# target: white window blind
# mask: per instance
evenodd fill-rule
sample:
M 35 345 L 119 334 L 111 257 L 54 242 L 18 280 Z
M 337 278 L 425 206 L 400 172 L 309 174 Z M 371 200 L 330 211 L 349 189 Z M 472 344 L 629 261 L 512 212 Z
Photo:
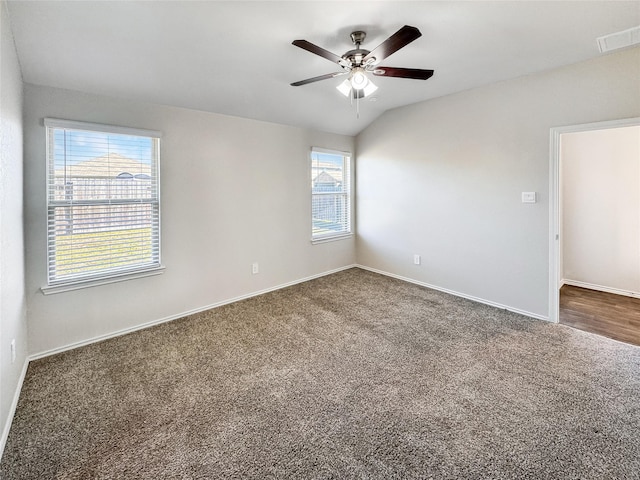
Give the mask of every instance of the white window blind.
M 160 137 L 158 132 L 51 119 L 45 119 L 47 135 L 47 156 L 48 282 L 51 286 L 113 277 L 160 267 L 159 145 Z
M 351 220 L 351 190 L 350 167 L 350 154 L 342 152 L 313 148 L 311 152 L 312 221 L 312 241 L 319 241 L 351 235 L 352 231 Z

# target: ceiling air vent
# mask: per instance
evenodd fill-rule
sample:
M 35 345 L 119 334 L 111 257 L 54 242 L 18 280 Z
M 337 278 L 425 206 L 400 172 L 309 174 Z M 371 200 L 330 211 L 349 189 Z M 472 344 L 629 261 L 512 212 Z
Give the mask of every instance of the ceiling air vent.
M 597 38 L 598 47 L 601 53 L 609 52 L 610 51 L 627 47 L 638 44 L 640 44 L 640 25 L 629 29 Z

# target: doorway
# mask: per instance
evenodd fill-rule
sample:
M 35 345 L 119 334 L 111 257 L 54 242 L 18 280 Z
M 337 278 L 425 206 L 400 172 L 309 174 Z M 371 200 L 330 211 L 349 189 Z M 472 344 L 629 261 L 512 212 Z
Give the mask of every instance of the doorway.
M 610 159 L 605 163 L 607 149 L 599 150 L 603 141 L 614 142 L 631 138 L 631 145 L 635 149 L 632 156 L 638 157 L 637 148 L 640 143 L 640 117 L 606 122 L 551 128 L 550 181 L 550 219 L 549 320 L 559 322 L 561 308 L 566 321 L 567 311 L 580 328 L 602 334 L 606 327 L 606 315 L 617 312 L 611 319 L 627 329 L 638 320 L 640 301 L 640 293 L 640 203 L 636 200 L 632 201 L 634 212 L 628 212 L 627 202 L 621 196 L 614 182 L 620 180 L 632 183 L 635 197 L 640 186 L 637 161 L 626 173 Z M 635 225 L 631 227 L 628 222 L 611 223 L 623 215 L 634 219 Z M 602 316 L 604 324 L 594 322 Z M 626 313 L 620 313 L 619 308 L 628 309 Z M 630 334 L 634 339 L 638 329 Z M 632 137 L 621 137 L 624 132 Z M 608 148 L 619 143 L 609 143 Z M 564 218 L 565 209 L 570 213 Z M 561 301 L 560 288 L 564 294 Z M 567 159 L 563 162 L 563 152 Z M 620 175 L 617 180 L 612 175 Z M 629 338 L 618 338 L 625 341 Z
M 588 332 L 594 333 L 624 342 L 640 346 L 640 298 L 637 298 L 564 284 L 560 289 L 560 296 L 559 323 Z

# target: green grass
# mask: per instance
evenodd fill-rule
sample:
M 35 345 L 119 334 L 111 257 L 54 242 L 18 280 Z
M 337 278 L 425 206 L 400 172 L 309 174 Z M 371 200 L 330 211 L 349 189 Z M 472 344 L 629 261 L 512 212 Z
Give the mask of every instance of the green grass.
M 98 272 L 153 262 L 152 246 L 152 229 L 149 227 L 140 229 L 125 229 L 87 233 L 63 235 L 57 235 L 55 239 L 55 277 L 59 279 L 64 276 Z

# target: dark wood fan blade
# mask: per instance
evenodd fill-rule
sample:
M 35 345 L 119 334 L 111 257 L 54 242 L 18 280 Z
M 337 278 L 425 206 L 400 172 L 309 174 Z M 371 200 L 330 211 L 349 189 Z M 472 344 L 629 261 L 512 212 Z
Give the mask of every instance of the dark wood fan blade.
M 363 58 L 363 63 L 372 58 L 376 58 L 376 61 L 380 61 L 407 45 L 421 36 L 421 32 L 415 27 L 405 25 Z
M 348 72 L 334 72 L 336 73 L 332 73 L 314 77 L 296 82 L 289 84 L 292 86 L 299 86 L 319 81 L 336 77 L 337 76 L 344 75 Z
M 295 40 L 291 43 L 298 47 L 320 56 L 329 60 L 335 63 L 339 64 L 344 61 L 341 57 L 320 47 L 305 40 Z
M 430 70 L 406 68 L 401 68 L 378 66 L 372 72 L 375 76 L 397 77 L 404 78 L 425 80 L 429 79 L 434 73 L 434 71 Z

